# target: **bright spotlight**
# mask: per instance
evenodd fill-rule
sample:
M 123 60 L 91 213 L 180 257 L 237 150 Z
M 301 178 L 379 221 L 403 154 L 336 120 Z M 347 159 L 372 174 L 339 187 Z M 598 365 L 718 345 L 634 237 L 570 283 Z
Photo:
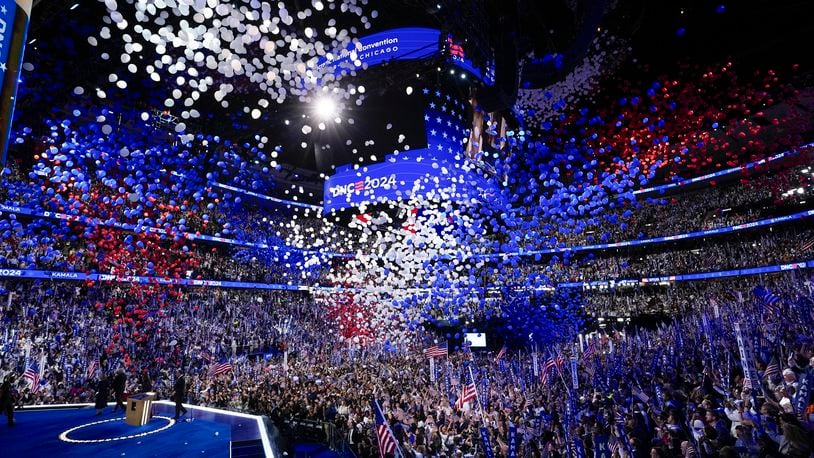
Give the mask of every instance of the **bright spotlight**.
M 332 98 L 328 97 L 323 97 L 318 99 L 317 99 L 314 105 L 314 111 L 317 117 L 321 119 L 328 119 L 336 117 L 338 113 L 338 107 L 336 103 Z

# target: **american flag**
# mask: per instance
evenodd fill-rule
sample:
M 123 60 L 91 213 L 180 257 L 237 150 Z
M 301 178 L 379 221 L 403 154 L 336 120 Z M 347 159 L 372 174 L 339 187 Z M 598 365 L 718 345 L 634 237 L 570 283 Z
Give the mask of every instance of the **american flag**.
M 762 304 L 766 309 L 767 312 L 774 314 L 779 314 L 781 311 L 780 306 L 780 302 L 781 298 L 764 287 L 759 285 L 760 286 L 755 287 L 753 291 L 756 297 L 760 300 Z
M 620 408 L 616 412 L 616 414 L 614 420 L 615 424 L 622 426 L 626 424 L 626 419 L 625 412 Z
M 434 345 L 424 350 L 425 357 L 431 358 L 448 356 L 448 345 L 449 344 L 445 343 L 443 348 L 437 345 Z
M 222 363 L 217 363 L 212 365 L 207 373 L 211 376 L 216 376 L 227 373 L 233 369 L 231 363 L 227 362 Z
M 764 378 L 770 379 L 780 374 L 780 367 L 777 357 L 773 356 L 769 364 L 766 368 L 764 374 Z
M 813 246 L 814 248 L 814 237 L 811 237 L 803 242 L 801 246 L 801 250 L 804 252 L 811 250 Z
M 464 386 L 462 390 L 462 394 L 456 402 L 454 407 L 457 409 L 462 409 L 465 403 L 470 402 L 476 400 L 477 394 L 477 390 L 476 386 L 470 375 L 470 383 Z
M 371 403 L 374 413 L 380 457 L 383 458 L 388 454 L 393 454 L 398 457 L 400 454 L 397 441 L 388 424 L 384 416 L 380 406 L 376 399 L 372 399 Z
M 507 346 L 504 344 L 499 351 L 496 356 L 495 359 L 496 362 L 500 361 L 503 356 L 505 356 L 505 354 L 507 350 Z
M 587 360 L 593 357 L 596 353 L 596 340 L 594 339 L 590 339 L 587 347 L 584 353 L 583 354 L 583 360 Z
M 547 359 L 544 365 L 543 370 L 541 376 L 541 380 L 544 385 L 549 383 L 549 376 L 552 375 L 554 370 L 561 370 L 565 362 L 564 358 L 559 355 L 555 358 L 552 357 Z
M 447 45 L 450 55 L 463 59 L 465 55 L 463 48 L 460 44 L 456 44 L 451 37 L 447 37 Z
M 86 378 L 89 379 L 93 378 L 94 375 L 99 366 L 98 360 L 94 359 L 88 366 L 86 373 Z
M 38 392 L 40 387 L 40 374 L 36 364 L 33 364 L 27 368 L 23 374 L 23 378 L 29 381 L 30 385 L 31 392 L 34 393 Z
M 424 94 L 430 96 L 430 102 L 424 115 L 425 127 L 427 135 L 427 149 L 437 157 L 445 156 L 450 157 L 461 151 L 464 145 L 463 140 L 467 135 L 467 131 L 464 127 L 463 115 L 466 111 L 465 106 L 455 98 L 438 90 L 433 93 L 425 87 Z
M 214 355 L 212 355 L 209 351 L 205 350 L 204 350 L 199 353 L 200 358 L 210 363 L 215 359 Z
M 620 441 L 614 436 L 611 436 L 610 443 L 610 451 L 612 455 L 617 454 L 618 456 L 621 446 Z

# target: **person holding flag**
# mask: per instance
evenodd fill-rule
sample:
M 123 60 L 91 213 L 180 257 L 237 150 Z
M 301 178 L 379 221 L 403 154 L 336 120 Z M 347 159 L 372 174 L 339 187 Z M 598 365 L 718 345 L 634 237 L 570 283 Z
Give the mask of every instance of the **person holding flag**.
M 461 395 L 458 399 L 455 404 L 455 408 L 459 410 L 464 409 L 465 404 L 475 401 L 478 395 L 476 385 L 473 380 L 470 372 L 470 383 L 463 386 Z
M 39 391 L 41 376 L 41 372 L 36 363 L 32 363 L 25 371 L 23 375 L 24 379 L 28 380 L 30 387 L 30 393 L 35 394 Z
M 499 351 L 495 357 L 495 362 L 499 362 L 505 355 L 507 350 L 507 346 L 508 345 L 504 344 Z
M 380 458 L 384 458 L 391 454 L 398 458 L 404 458 L 400 449 L 399 444 L 388 423 L 377 400 L 372 397 L 371 404 L 374 415 L 379 454 Z

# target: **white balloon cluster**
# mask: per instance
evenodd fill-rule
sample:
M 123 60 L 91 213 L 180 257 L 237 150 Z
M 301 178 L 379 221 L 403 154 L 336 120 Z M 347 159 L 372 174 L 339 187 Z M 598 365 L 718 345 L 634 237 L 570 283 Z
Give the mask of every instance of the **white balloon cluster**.
M 568 107 L 572 107 L 578 102 L 590 97 L 604 75 L 610 74 L 629 54 L 630 50 L 623 39 L 614 36 L 604 30 L 595 37 L 586 56 L 582 60 L 571 72 L 559 81 L 547 87 L 539 89 L 521 89 L 518 93 L 518 100 L 515 107 L 518 111 L 525 114 L 528 125 L 537 125 L 560 114 Z
M 439 318 L 454 317 L 467 318 L 475 313 L 479 304 L 471 300 L 471 289 L 478 286 L 472 272 L 482 269 L 485 262 L 474 257 L 479 252 L 480 230 L 473 230 L 479 219 L 477 212 L 468 213 L 468 208 L 474 199 L 471 188 L 455 182 L 448 186 L 434 189 L 424 180 L 417 180 L 411 198 L 398 202 L 390 202 L 390 212 L 380 211 L 366 214 L 367 208 L 360 206 L 361 217 L 353 220 L 349 226 L 359 234 L 359 244 L 368 248 L 355 252 L 354 257 L 332 272 L 328 279 L 335 284 L 350 284 L 355 286 L 354 301 L 365 306 L 371 312 L 370 325 L 375 329 L 379 340 L 389 340 L 393 346 L 406 345 L 417 328 L 431 317 Z M 408 215 L 402 226 L 398 227 L 389 213 Z M 462 240 L 462 234 L 472 233 L 471 240 Z M 442 176 L 461 171 L 444 170 Z M 320 296 L 325 300 L 333 300 L 330 294 Z
M 311 0 L 311 8 L 300 8 L 304 2 L 245 0 L 112 0 L 100 0 L 107 8 L 106 24 L 96 36 L 89 37 L 87 42 L 96 47 L 100 40 L 110 40 L 115 32 L 123 43 L 120 59 L 130 73 L 146 72 L 153 81 L 162 82 L 173 88 L 163 104 L 169 109 L 181 109 L 181 119 L 196 118 L 201 114 L 193 108 L 202 95 L 209 92 L 224 107 L 229 107 L 229 95 L 238 91 L 263 94 L 254 100 L 254 106 L 244 106 L 243 110 L 257 120 L 272 102 L 283 103 L 290 95 L 305 100 L 315 89 L 330 89 L 346 98 L 359 92 L 339 87 L 338 79 L 355 68 L 352 62 L 340 71 L 331 66 L 321 67 L 317 64 L 349 46 L 358 29 L 354 26 L 347 29 L 337 27 L 339 16 L 357 17 L 361 28 L 371 28 L 370 18 L 377 17 L 376 11 L 365 12 L 366 0 Z M 114 73 L 109 80 L 123 90 L 128 83 Z M 349 19 L 342 17 L 342 24 L 350 23 Z

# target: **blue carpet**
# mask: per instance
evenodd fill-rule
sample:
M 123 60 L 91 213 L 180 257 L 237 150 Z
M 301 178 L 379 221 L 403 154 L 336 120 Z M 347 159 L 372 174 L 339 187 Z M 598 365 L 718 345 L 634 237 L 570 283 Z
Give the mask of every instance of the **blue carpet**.
M 177 423 L 166 429 L 142 437 L 94 443 L 71 443 L 60 440 L 59 435 L 67 430 L 78 426 L 105 420 L 122 419 L 97 424 L 78 429 L 67 435 L 73 440 L 108 439 L 153 431 L 166 426 L 169 421 L 155 417 L 144 427 L 136 427 L 125 424 L 121 411 L 113 415 L 108 407 L 103 415 L 97 417 L 93 408 L 15 411 L 15 427 L 8 427 L 3 418 L 0 422 L 0 442 L 2 446 L 2 455 L 29 458 L 44 456 L 53 458 L 60 457 L 127 457 L 131 458 L 152 457 L 208 457 L 229 458 L 231 431 L 230 425 L 211 421 L 199 420 Z

